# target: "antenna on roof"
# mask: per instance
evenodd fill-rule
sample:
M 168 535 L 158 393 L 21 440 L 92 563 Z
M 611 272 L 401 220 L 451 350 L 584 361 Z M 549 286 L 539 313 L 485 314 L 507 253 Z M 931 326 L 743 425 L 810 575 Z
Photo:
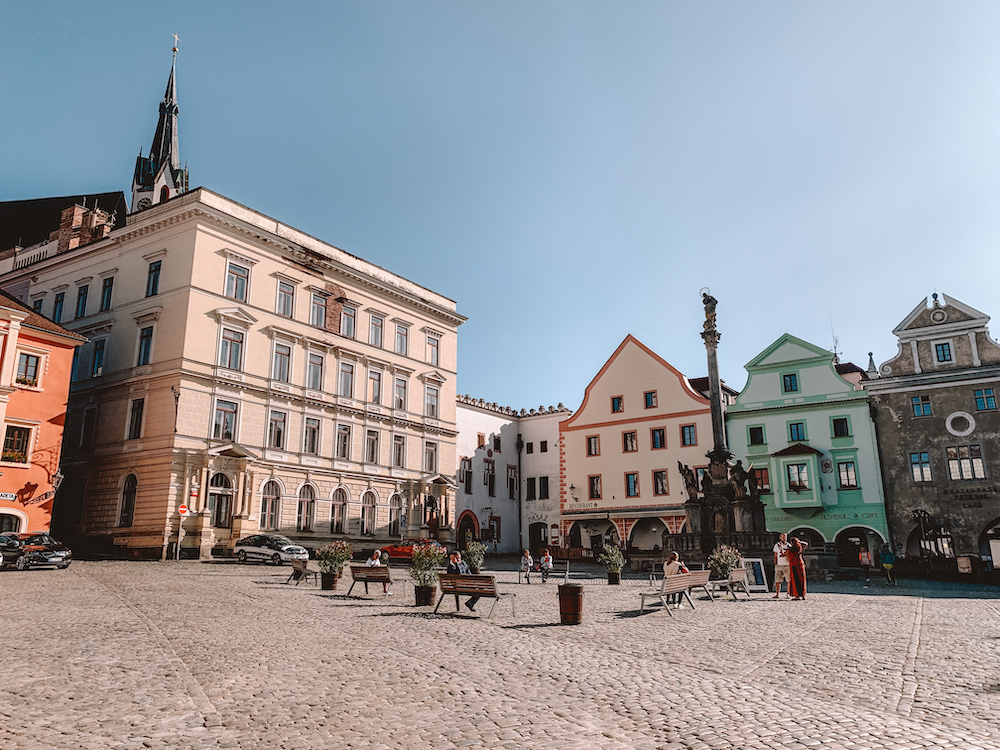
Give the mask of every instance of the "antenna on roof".
M 838 365 L 840 361 L 839 357 L 838 346 L 839 341 L 835 333 L 832 315 L 832 311 L 829 312 L 831 330 L 832 342 L 833 342 L 832 351 L 834 355 L 834 363 Z

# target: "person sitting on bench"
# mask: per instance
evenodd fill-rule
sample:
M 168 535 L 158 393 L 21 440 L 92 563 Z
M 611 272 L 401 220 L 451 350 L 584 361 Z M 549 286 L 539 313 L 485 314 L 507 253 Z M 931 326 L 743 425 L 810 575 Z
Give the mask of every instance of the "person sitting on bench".
M 376 549 L 371 556 L 366 562 L 366 567 L 381 567 L 381 551 Z M 387 585 L 389 584 L 383 583 L 383 593 L 389 594 Z
M 447 567 L 446 573 L 450 575 L 460 574 L 461 575 L 471 575 L 470 570 L 467 564 L 462 560 L 460 551 L 451 552 L 449 563 Z M 475 611 L 475 606 L 480 597 L 476 596 L 468 599 L 465 605 L 470 611 Z M 456 608 L 458 605 L 458 596 L 456 593 Z

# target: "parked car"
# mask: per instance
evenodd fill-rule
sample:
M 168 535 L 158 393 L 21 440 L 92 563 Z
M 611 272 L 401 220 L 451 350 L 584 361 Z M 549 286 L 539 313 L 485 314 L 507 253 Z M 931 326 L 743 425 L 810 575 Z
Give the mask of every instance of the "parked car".
M 417 545 L 429 544 L 443 548 L 444 547 L 434 540 L 418 539 L 409 539 L 381 548 L 383 565 L 387 563 L 386 556 L 391 560 L 408 562 L 412 561 L 413 555 L 413 548 Z
M 44 533 L 19 533 L 7 532 L 0 535 L 0 566 L 13 565 L 19 570 L 26 570 L 32 567 L 51 566 L 61 569 L 67 568 L 72 560 L 72 554 L 69 548 Z
M 281 565 L 284 561 L 301 560 L 309 560 L 309 554 L 307 549 L 294 543 L 285 536 L 273 534 L 256 534 L 244 538 L 238 541 L 235 546 L 235 553 L 238 559 L 242 563 L 252 560 L 268 561 L 276 565 Z

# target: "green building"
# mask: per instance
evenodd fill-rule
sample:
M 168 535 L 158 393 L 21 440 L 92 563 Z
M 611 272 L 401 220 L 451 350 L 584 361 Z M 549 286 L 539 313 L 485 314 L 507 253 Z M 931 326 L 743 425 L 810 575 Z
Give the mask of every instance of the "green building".
M 834 354 L 786 333 L 745 366 L 749 377 L 739 397 L 727 409 L 726 419 L 730 449 L 742 460 L 762 491 L 768 530 L 788 533 L 808 541 L 812 552 L 836 552 L 840 566 L 858 566 L 858 549 L 865 547 L 874 554 L 888 538 L 883 491 L 875 431 L 863 382 L 868 379 L 865 371 L 855 365 L 837 363 Z

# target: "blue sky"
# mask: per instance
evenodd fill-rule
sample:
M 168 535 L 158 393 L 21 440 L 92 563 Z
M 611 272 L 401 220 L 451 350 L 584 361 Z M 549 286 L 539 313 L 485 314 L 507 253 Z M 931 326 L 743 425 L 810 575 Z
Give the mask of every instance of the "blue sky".
M 629 332 L 691 377 L 706 374 L 699 290 L 707 285 L 718 300 L 721 376 L 738 388 L 746 381 L 743 365 L 785 332 L 829 348 L 835 331 L 844 358 L 865 366 L 871 350 L 878 364 L 896 354 L 892 328 L 932 291 L 944 292 L 988 314 L 1000 314 L 995 293 L 1000 239 L 1000 44 L 1000 3 L 982 2 L 339 2 L 26 3 L 0 0 L 0 201 L 129 188 L 136 154 L 149 149 L 177 32 L 181 157 L 189 164 L 192 186 L 202 185 L 451 297 L 469 320 L 460 330 L 458 392 L 519 408 L 580 403 L 586 385 Z

